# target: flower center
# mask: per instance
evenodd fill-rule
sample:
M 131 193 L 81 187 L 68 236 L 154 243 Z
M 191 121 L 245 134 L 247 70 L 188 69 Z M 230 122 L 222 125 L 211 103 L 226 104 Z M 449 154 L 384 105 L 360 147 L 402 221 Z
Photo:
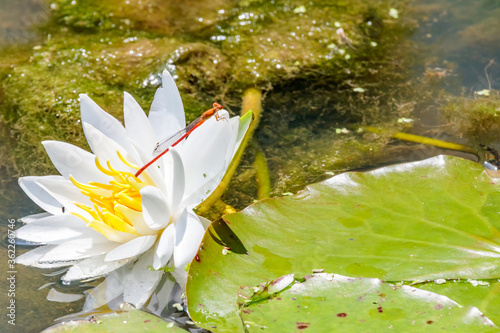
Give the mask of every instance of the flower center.
M 95 162 L 98 169 L 105 174 L 114 178 L 107 184 L 96 182 L 89 182 L 88 185 L 79 182 L 70 175 L 70 180 L 82 193 L 88 197 L 94 206 L 89 206 L 76 202 L 75 205 L 88 213 L 93 218 L 90 219 L 76 213 L 72 213 L 87 222 L 88 226 L 101 233 L 110 240 L 123 243 L 141 235 L 137 231 L 134 223 L 138 218 L 142 218 L 142 204 L 140 190 L 148 184 L 137 178 L 131 172 L 118 170 L 112 167 L 109 161 L 107 161 L 107 169 L 102 165 L 96 156 Z M 119 159 L 126 165 L 134 169 L 138 169 L 138 167 L 130 163 L 117 151 Z

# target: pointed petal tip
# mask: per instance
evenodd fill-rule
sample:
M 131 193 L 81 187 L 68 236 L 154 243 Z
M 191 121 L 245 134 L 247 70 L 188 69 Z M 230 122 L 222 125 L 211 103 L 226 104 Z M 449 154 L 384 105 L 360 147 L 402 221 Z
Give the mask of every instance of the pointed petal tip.
M 164 69 L 162 73 L 162 85 L 163 87 L 166 80 L 166 79 L 170 79 L 169 78 L 173 80 L 173 79 L 170 73 L 167 69 Z
M 93 100 L 87 95 L 89 94 L 79 94 L 80 102 L 82 102 L 88 100 Z
M 124 99 L 131 98 L 135 100 L 133 96 L 129 93 L 125 91 L 123 91 Z
M 26 182 L 28 182 L 34 177 L 32 176 L 23 176 L 18 179 L 18 183 L 21 187 L 24 191 L 24 189 L 26 186 Z
M 42 143 L 41 144 L 45 147 L 48 145 L 52 144 L 54 142 L 58 142 L 55 140 L 44 140 L 40 142 Z

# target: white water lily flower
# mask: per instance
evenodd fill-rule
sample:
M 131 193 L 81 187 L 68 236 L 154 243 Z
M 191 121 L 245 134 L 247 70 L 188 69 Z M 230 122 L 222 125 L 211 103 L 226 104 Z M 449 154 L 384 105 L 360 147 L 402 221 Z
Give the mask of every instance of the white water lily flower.
M 148 117 L 130 94 L 124 94 L 124 125 L 104 111 L 86 95 L 81 95 L 81 118 L 85 135 L 94 154 L 67 143 L 55 141 L 44 141 L 43 145 L 61 176 L 22 177 L 18 182 L 28 196 L 46 212 L 24 218 L 25 225 L 16 232 L 19 239 L 45 244 L 18 257 L 17 263 L 44 268 L 70 266 L 61 280 L 66 281 L 90 279 L 106 275 L 120 268 L 127 273 L 122 275 L 125 301 L 135 304 L 143 304 L 160 281 L 163 271 L 147 270 L 151 265 L 155 270 L 167 265 L 183 269 L 195 256 L 209 221 L 194 214 L 193 209 L 211 194 L 220 182 L 250 123 L 250 117 L 229 119 L 227 111 L 218 110 L 218 119 L 212 117 L 136 178 L 133 173 L 153 158 L 153 152 L 156 142 L 186 127 L 182 102 L 174 80 L 165 70 L 161 87 L 157 90 Z

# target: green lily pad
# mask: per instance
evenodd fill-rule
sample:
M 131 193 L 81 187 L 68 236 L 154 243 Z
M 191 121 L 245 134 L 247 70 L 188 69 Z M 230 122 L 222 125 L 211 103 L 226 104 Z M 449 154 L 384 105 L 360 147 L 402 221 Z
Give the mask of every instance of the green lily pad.
M 416 286 L 421 289 L 430 291 L 445 295 L 456 301 L 462 305 L 471 305 L 475 306 L 489 318 L 498 325 L 500 322 L 500 312 L 497 310 L 500 309 L 500 281 L 497 279 L 493 280 L 455 279 L 456 280 L 438 281 L 441 283 L 427 283 Z
M 496 182 L 488 177 L 480 165 L 470 161 L 450 156 L 438 156 L 424 161 L 402 164 L 362 173 L 355 172 L 339 175 L 319 184 L 312 185 L 296 196 L 265 200 L 237 213 L 225 216 L 224 220 L 213 223 L 206 234 L 198 256 L 191 264 L 186 292 L 190 316 L 205 328 L 220 331 L 242 330 L 236 299 L 239 286 L 250 286 L 291 273 L 306 277 L 314 269 L 321 269 L 349 276 L 378 278 L 386 281 L 421 280 L 444 278 L 464 278 L 483 279 L 500 277 L 500 235 L 497 229 L 500 223 L 500 195 Z
M 70 332 L 75 333 L 98 332 L 145 332 L 186 332 L 188 331 L 175 326 L 173 322 L 167 322 L 160 318 L 148 313 L 134 309 L 130 306 L 126 306 L 124 311 L 109 313 L 98 314 L 92 315 L 88 320 L 75 320 L 62 323 L 52 327 L 43 331 L 45 333 L 65 333 Z
M 244 295 L 240 297 L 240 316 L 248 331 L 291 332 L 303 330 L 318 332 L 359 332 L 363 331 L 382 332 L 391 329 L 396 332 L 421 331 L 430 332 L 448 330 L 455 332 L 498 332 L 498 328 L 475 307 L 464 307 L 445 296 L 408 286 L 395 286 L 374 278 L 352 278 L 335 274 L 320 273 L 309 276 L 302 282 L 295 280 L 292 274 L 271 282 L 261 284 L 259 288 L 245 288 L 240 294 L 250 293 L 250 297 Z

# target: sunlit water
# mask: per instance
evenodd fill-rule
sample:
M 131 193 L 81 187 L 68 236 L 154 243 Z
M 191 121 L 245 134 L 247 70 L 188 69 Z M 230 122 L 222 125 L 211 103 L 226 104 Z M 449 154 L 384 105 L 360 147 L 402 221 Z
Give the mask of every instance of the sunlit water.
M 500 66 L 495 62 L 484 71 L 488 63 L 498 55 L 498 37 L 500 25 L 488 24 L 488 20 L 497 20 L 495 14 L 500 12 L 500 5 L 495 1 L 483 1 L 481 7 L 474 1 L 437 0 L 439 1 L 421 1 L 414 4 L 415 14 L 420 23 L 420 27 L 412 38 L 416 43 L 421 55 L 415 61 L 415 76 L 420 77 L 430 76 L 442 81 L 446 88 L 458 95 L 462 87 L 470 92 L 491 88 L 500 88 Z M 50 302 L 46 300 L 48 290 L 52 287 L 62 291 L 74 291 L 59 285 L 56 277 L 43 276 L 41 271 L 19 266 L 12 268 L 7 267 L 7 245 L 9 220 L 13 220 L 38 211 L 37 207 L 25 197 L 17 185 L 17 180 L 10 176 L 10 166 L 3 161 L 0 164 L 3 171 L 0 176 L 1 190 L 0 194 L 1 216 L 0 232 L 2 236 L 2 258 L 0 266 L 2 274 L 0 281 L 1 305 L 0 332 L 36 332 L 53 324 L 56 318 L 80 311 L 82 301 L 67 303 Z M 15 57 L 16 47 L 32 42 L 39 36 L 30 28 L 48 19 L 50 14 L 46 7 L 37 0 L 8 1 L 0 0 L 0 48 L 9 48 Z M 420 113 L 421 121 L 417 126 L 424 133 L 431 133 L 440 123 L 434 108 L 430 107 Z M 441 152 L 436 149 L 430 149 L 423 152 L 404 152 L 400 160 L 421 159 Z M 6 310 L 11 300 L 15 300 L 15 326 L 9 324 Z M 426 11 L 432 7 L 440 9 L 429 16 Z M 25 251 L 19 245 L 16 249 L 16 256 Z M 11 275 L 15 277 L 11 286 L 6 279 Z M 8 133 L 8 129 L 2 129 L 2 133 Z M 426 89 L 433 89 L 430 83 Z M 391 161 L 398 161 L 394 156 Z

